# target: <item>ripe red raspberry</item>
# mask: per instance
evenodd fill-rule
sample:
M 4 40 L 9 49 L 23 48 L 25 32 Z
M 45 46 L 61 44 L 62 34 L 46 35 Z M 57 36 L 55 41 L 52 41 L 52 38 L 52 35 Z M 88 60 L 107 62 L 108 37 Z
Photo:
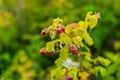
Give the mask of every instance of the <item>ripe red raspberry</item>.
M 45 54 L 46 50 L 45 52 L 45 48 L 42 48 L 39 53 L 41 55 Z
M 58 25 L 56 27 L 56 33 L 59 34 L 62 32 L 61 27 L 62 26 Z
M 57 29 L 56 32 L 58 34 L 59 34 L 63 31 L 61 29 Z
M 53 52 L 47 52 L 47 56 L 51 56 Z
M 72 49 L 71 52 L 72 54 L 76 54 L 77 52 L 77 50 L 76 49 Z
M 73 80 L 73 78 L 69 78 L 66 80 Z
M 69 49 L 72 54 L 76 54 L 78 51 L 78 49 L 76 45 L 74 44 L 70 44 L 69 47 Z
M 45 53 L 42 51 L 40 51 L 40 55 L 43 55 Z
M 41 35 L 45 35 L 46 33 L 46 31 L 44 30 L 42 30 Z
M 62 27 L 61 29 L 64 33 L 65 31 L 65 27 Z

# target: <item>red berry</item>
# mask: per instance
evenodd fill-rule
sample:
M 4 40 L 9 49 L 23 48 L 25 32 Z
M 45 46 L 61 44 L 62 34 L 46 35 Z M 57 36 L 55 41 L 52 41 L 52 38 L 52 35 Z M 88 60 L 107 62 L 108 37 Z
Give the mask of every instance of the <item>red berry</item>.
M 43 55 L 45 53 L 42 51 L 40 51 L 40 55 Z
M 45 35 L 47 33 L 47 29 L 46 28 L 41 31 L 41 35 Z
M 39 53 L 41 55 L 45 54 L 45 48 L 42 48 Z
M 56 32 L 58 34 L 59 34 L 63 31 L 61 29 L 57 29 Z
M 71 52 L 72 54 L 76 54 L 77 52 L 77 50 L 76 49 L 72 49 Z
M 47 52 L 47 56 L 51 56 L 52 54 L 52 52 Z
M 73 80 L 73 78 L 69 78 L 66 80 Z
M 64 33 L 65 31 L 65 27 L 62 27 L 61 29 Z
M 59 34 L 62 32 L 61 26 L 59 25 L 57 25 L 56 28 L 56 33 Z
M 43 31 L 42 30 L 41 35 L 45 35 L 46 33 L 47 32 Z
M 72 43 L 73 44 L 71 44 L 68 46 L 69 50 L 72 54 L 76 54 L 78 51 L 78 49 L 76 45 Z

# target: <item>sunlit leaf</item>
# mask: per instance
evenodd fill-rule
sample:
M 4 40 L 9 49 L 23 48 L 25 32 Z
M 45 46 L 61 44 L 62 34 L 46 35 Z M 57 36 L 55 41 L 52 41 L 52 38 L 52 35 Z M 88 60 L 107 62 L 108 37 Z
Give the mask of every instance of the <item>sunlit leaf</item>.
M 78 22 L 78 23 L 80 27 L 86 30 L 87 30 L 89 22 L 81 21 Z
M 91 16 L 93 12 L 87 12 L 87 14 L 85 18 L 85 20 L 86 22 L 90 20 L 89 19 Z
M 104 67 L 98 66 L 96 68 L 95 66 L 95 70 L 94 68 L 96 76 L 98 76 L 99 74 L 100 71 L 100 74 L 103 78 L 104 77 L 107 75 L 107 71 Z
M 88 78 L 89 74 L 85 71 L 81 72 L 79 72 L 78 75 L 80 78 L 80 80 L 88 80 Z
M 93 29 L 97 24 L 98 20 L 95 16 L 91 16 L 89 19 L 89 23 L 90 29 Z
M 69 36 L 72 30 L 72 27 L 68 25 L 67 27 L 66 25 L 66 31 L 65 31 Z
M 111 65 L 107 67 L 107 75 L 110 75 L 116 72 L 117 71 L 118 63 L 115 63 L 111 64 Z
M 74 43 L 79 46 L 82 40 L 82 38 L 78 36 L 76 37 L 74 37 L 73 40 Z
M 55 62 L 58 67 L 61 66 L 62 66 L 63 61 L 62 58 L 58 58 Z
M 68 74 L 69 77 L 74 79 L 75 80 L 76 80 L 77 76 L 76 77 L 78 70 L 76 67 L 71 67 L 70 69 L 69 67 Z
M 50 38 L 53 39 L 54 39 L 56 34 L 55 31 L 50 31 Z
M 54 51 L 54 43 L 56 42 L 53 41 L 51 42 L 47 42 L 46 45 L 46 50 L 47 52 L 51 52 Z
M 95 63 L 99 62 L 100 63 L 104 66 L 106 67 L 111 63 L 110 60 L 104 58 L 99 56 L 100 57 L 98 57 L 95 59 L 94 60 Z
M 65 37 L 61 39 L 60 38 L 60 43 L 63 44 L 65 44 L 65 46 L 68 46 L 69 42 L 70 44 L 70 40 L 69 36 L 67 36 Z
M 59 18 L 57 18 L 53 20 L 53 24 L 55 24 L 55 25 L 63 22 L 63 20 L 58 17 Z
M 60 80 L 60 78 L 62 78 L 66 72 L 66 69 L 61 69 L 63 68 L 59 67 L 58 68 L 51 70 L 51 79 L 54 80 L 55 79 L 56 80 Z
M 83 29 L 79 27 L 80 28 L 77 28 L 74 30 L 73 31 L 76 36 L 78 36 L 83 37 L 86 31 Z
M 87 43 L 89 45 L 93 45 L 93 41 L 89 34 L 86 32 L 83 37 L 83 38 Z
M 60 51 L 60 58 L 64 60 L 68 58 L 68 48 L 62 48 Z

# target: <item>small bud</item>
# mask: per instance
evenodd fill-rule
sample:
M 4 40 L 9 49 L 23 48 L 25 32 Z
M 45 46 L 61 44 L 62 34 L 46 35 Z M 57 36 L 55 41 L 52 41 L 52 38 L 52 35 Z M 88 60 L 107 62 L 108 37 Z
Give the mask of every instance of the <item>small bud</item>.
M 59 34 L 62 32 L 61 27 L 62 26 L 58 25 L 56 27 L 56 33 Z
M 46 50 L 45 52 L 45 48 L 42 48 L 39 53 L 41 55 L 45 54 Z
M 72 55 L 73 54 L 76 54 L 78 52 L 76 51 L 78 50 L 75 49 L 71 50 Z
M 62 27 L 61 29 L 64 33 L 65 31 L 65 27 Z
M 47 52 L 47 56 L 51 56 L 53 52 Z
M 73 80 L 73 78 L 69 78 L 66 80 Z
M 69 47 L 69 49 L 72 54 L 76 54 L 78 51 L 78 49 L 76 45 L 74 44 L 70 44 Z
M 94 16 L 98 19 L 100 19 L 100 13 L 95 13 Z
M 45 35 L 46 33 L 46 31 L 44 30 L 42 30 L 41 35 Z
M 40 55 L 43 55 L 45 53 L 42 51 L 40 51 Z
M 59 34 L 63 31 L 62 30 L 58 30 L 60 29 L 56 30 L 56 33 Z

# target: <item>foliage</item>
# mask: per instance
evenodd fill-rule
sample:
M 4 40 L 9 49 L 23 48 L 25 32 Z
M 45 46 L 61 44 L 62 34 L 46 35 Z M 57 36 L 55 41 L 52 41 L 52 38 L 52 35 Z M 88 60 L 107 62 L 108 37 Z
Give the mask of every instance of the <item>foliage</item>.
M 107 67 L 107 75 L 104 79 L 103 77 L 103 80 L 109 80 L 107 79 L 112 80 L 119 80 L 120 78 L 120 66 L 119 68 L 120 64 L 120 60 L 119 62 L 120 54 L 120 41 L 115 41 L 113 47 L 114 45 L 114 48 L 116 52 L 107 51 L 105 52 L 105 56 L 111 60 L 111 65 Z
M 59 55 L 58 59 L 55 61 L 56 67 L 51 70 L 51 77 L 50 75 L 51 80 L 79 80 L 77 79 L 84 80 L 88 80 L 88 77 L 95 74 L 97 76 L 99 76 L 99 72 L 102 77 L 105 77 L 107 73 L 107 70 L 103 67 L 107 67 L 110 63 L 110 61 L 109 60 L 102 57 L 98 57 L 94 59 L 91 58 L 91 53 L 88 47 L 86 46 L 89 45 L 89 46 L 93 45 L 93 41 L 88 32 L 90 28 L 90 31 L 95 27 L 97 23 L 99 18 L 100 18 L 100 13 L 97 13 L 93 14 L 92 12 L 88 12 L 86 17 L 85 20 L 86 21 L 80 21 L 77 23 L 72 23 L 68 25 L 65 26 L 63 23 L 63 20 L 59 18 L 54 19 L 52 24 L 48 27 L 44 28 L 41 33 L 43 35 L 49 34 L 52 41 L 47 42 L 45 48 L 42 48 L 40 51 L 40 55 L 44 55 L 45 54 L 49 56 L 53 55 L 55 53 Z M 75 62 L 71 61 L 73 60 L 77 61 Z M 81 49 L 85 48 L 84 49 L 84 50 Z
M 45 78 L 49 75 L 48 71 L 51 70 L 47 67 L 51 67 L 53 65 L 53 61 L 58 57 L 58 55 L 54 55 L 49 57 L 45 55 L 44 56 L 40 56 L 38 55 L 39 49 L 43 46 L 45 46 L 45 42 L 50 40 L 49 36 L 42 36 L 41 37 L 40 32 L 42 28 L 48 26 L 48 24 L 50 24 L 53 19 L 59 16 L 60 17 L 64 20 L 64 25 L 74 22 L 78 22 L 78 24 L 82 24 L 77 21 L 79 20 L 83 20 L 85 16 L 85 14 L 89 11 L 100 12 L 101 14 L 101 18 L 98 23 L 96 28 L 93 29 L 92 32 L 89 32 L 93 40 L 94 44 L 90 47 L 92 55 L 93 58 L 98 56 L 99 55 L 104 56 L 104 53 L 107 51 L 111 52 L 111 54 L 116 55 L 119 59 L 119 54 L 120 54 L 113 46 L 114 42 L 119 41 L 120 39 L 120 20 L 119 15 L 120 17 L 120 11 L 119 6 L 120 0 L 103 0 L 105 1 L 97 0 L 47 0 L 0 0 L 0 65 L 0 79 L 9 79 L 13 78 L 18 80 L 18 76 L 19 74 L 19 79 L 21 79 L 21 73 L 15 72 L 17 73 L 13 74 L 12 68 L 15 58 L 20 58 L 18 54 L 22 51 L 25 54 L 24 57 L 28 57 L 29 61 L 35 62 L 37 67 L 33 68 L 34 72 L 37 73 L 35 79 L 42 80 L 49 80 Z M 113 69 L 114 73 L 109 76 L 110 78 L 104 79 L 102 80 L 108 80 L 111 78 L 116 80 L 117 80 L 115 75 L 116 75 L 118 71 L 112 68 L 111 70 Z M 82 39 L 78 37 L 74 39 L 75 43 L 78 43 L 77 38 Z M 118 61 L 114 62 L 111 62 L 111 64 L 115 64 L 114 63 L 118 64 L 120 62 Z M 94 79 L 97 80 L 101 80 L 100 76 Z M 85 46 L 87 50 L 89 50 L 86 46 L 81 44 L 83 48 Z M 24 68 L 24 65 L 18 63 L 18 64 L 23 66 Z M 118 68 L 120 66 L 118 66 L 114 68 Z M 86 72 L 82 73 L 85 74 Z M 117 47 L 120 45 L 116 46 Z

